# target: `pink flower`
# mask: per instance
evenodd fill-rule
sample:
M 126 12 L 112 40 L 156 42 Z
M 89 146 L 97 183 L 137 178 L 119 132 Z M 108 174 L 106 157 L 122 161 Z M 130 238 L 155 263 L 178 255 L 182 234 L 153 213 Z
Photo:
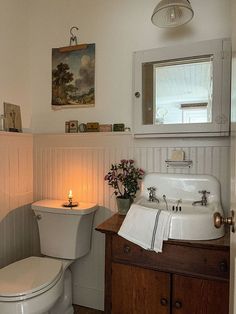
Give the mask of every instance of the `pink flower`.
M 143 170 L 134 166 L 134 161 L 133 159 L 125 160 L 127 159 L 122 159 L 119 164 L 112 164 L 111 167 L 110 171 L 105 175 L 104 180 L 108 181 L 108 185 L 113 187 L 114 189 L 114 194 L 121 197 L 126 198 L 131 198 L 131 199 L 135 198 L 136 192 L 140 189 L 139 185 L 142 178 L 144 174 Z

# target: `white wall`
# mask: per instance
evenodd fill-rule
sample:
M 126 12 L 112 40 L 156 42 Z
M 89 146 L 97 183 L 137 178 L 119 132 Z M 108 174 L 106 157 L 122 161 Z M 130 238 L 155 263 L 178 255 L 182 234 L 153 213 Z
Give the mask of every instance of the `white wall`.
M 23 125 L 25 129 L 32 128 L 36 132 L 64 132 L 64 120 L 77 119 L 81 122 L 96 121 L 103 123 L 125 122 L 130 127 L 132 122 L 132 51 L 182 43 L 230 36 L 230 0 L 191 0 L 195 13 L 193 21 L 184 27 L 171 31 L 161 30 L 151 24 L 150 17 L 157 1 L 151 0 L 19 0 L 0 0 L 0 38 L 1 42 L 0 57 L 0 112 L 2 112 L 2 102 L 6 101 L 21 105 Z M 58 142 L 60 149 L 52 149 L 56 139 L 52 137 L 50 146 L 45 138 L 35 138 L 35 198 L 63 196 L 69 181 L 63 181 L 67 167 L 67 161 L 76 161 L 77 157 L 83 166 L 82 173 L 84 178 L 91 177 L 94 189 L 90 191 L 90 183 L 79 187 L 87 200 L 96 201 L 105 208 L 112 208 L 114 203 L 110 201 L 108 190 L 103 190 L 103 175 L 111 162 L 122 157 L 134 156 L 146 171 L 166 171 L 163 161 L 174 147 L 184 147 L 195 163 L 191 173 L 209 173 L 217 176 L 221 181 L 223 188 L 223 203 L 227 205 L 228 190 L 227 179 L 229 175 L 228 158 L 228 144 L 227 140 L 173 140 L 167 139 L 158 141 L 152 140 L 129 141 L 129 145 L 124 145 L 127 140 L 114 138 L 107 140 L 106 136 L 100 135 L 99 146 L 96 137 L 89 146 L 85 135 L 74 138 L 73 148 L 67 144 L 67 139 Z M 1 168 L 3 173 L 0 194 L 2 220 L 0 227 L 2 243 L 0 247 L 0 266 L 27 255 L 36 250 L 38 241 L 28 242 L 29 237 L 35 238 L 36 230 L 28 204 L 32 199 L 32 166 L 29 174 L 25 163 L 31 151 L 22 149 L 22 141 L 17 138 L 17 143 L 1 136 Z M 51 48 L 69 45 L 69 31 L 71 26 L 79 26 L 79 43 L 96 43 L 96 104 L 94 108 L 84 109 L 71 109 L 55 112 L 51 111 Z M 103 254 L 104 245 L 102 236 L 94 236 L 91 254 L 77 264 L 74 270 L 75 278 L 74 300 L 89 306 L 102 308 L 103 272 Z M 77 169 L 78 177 L 73 177 L 73 183 L 76 187 L 81 173 Z M 108 213 L 102 211 L 97 217 L 96 223 Z M 25 233 L 21 227 L 25 222 L 30 231 Z M 50 181 L 44 163 L 53 174 Z M 26 174 L 26 190 L 21 182 Z M 56 161 L 62 161 L 61 167 L 57 167 Z M 38 177 L 38 170 L 42 169 L 42 177 Z M 6 183 L 9 191 L 5 194 Z M 100 192 L 94 187 L 98 184 Z M 91 172 L 90 162 L 94 167 Z
M 0 221 L 6 217 L 9 212 L 17 208 L 31 203 L 33 199 L 33 137 L 29 134 L 21 134 L 0 132 L 0 157 L 1 155 L 0 170 L 1 177 L 0 184 Z
M 132 55 L 133 51 L 182 43 L 230 36 L 230 0 L 191 0 L 195 14 L 194 18 L 189 24 L 176 30 L 168 31 L 155 27 L 150 21 L 151 14 L 157 2 L 153 0 L 52 0 L 41 0 L 39 1 L 29 1 L 30 7 L 30 54 L 31 58 L 30 69 L 31 84 L 30 91 L 33 114 L 33 131 L 38 132 L 63 132 L 65 120 L 76 119 L 80 122 L 97 121 L 101 123 L 114 123 L 123 122 L 131 127 L 132 119 Z M 67 46 L 69 42 L 69 31 L 71 26 L 77 26 L 79 30 L 79 43 L 96 43 L 96 101 L 95 108 L 67 109 L 62 111 L 52 112 L 51 107 L 51 48 L 56 47 Z
M 31 204 L 33 200 L 33 137 L 29 134 L 21 134 L 0 132 L 0 154 L 1 158 L 0 167 L 0 176 L 1 174 L 0 186 L 0 268 L 10 263 L 32 255 L 37 255 L 39 251 L 38 229 L 36 220 L 31 209 Z
M 157 1 L 151 0 L 51 0 L 32 1 L 28 0 L 0 0 L 1 7 L 0 14 L 0 39 L 1 43 L 0 58 L 0 113 L 3 113 L 3 101 L 21 105 L 22 119 L 24 129 L 32 129 L 37 132 L 64 132 L 64 120 L 77 119 L 81 122 L 96 121 L 103 123 L 125 122 L 129 127 L 132 122 L 132 51 L 171 45 L 180 42 L 188 42 L 220 37 L 226 37 L 230 35 L 229 0 L 191 0 L 195 13 L 194 19 L 186 26 L 170 32 L 159 29 L 150 23 L 150 17 Z M 74 25 L 79 27 L 79 43 L 96 43 L 96 103 L 95 108 L 83 109 L 69 109 L 58 112 L 53 112 L 50 105 L 51 101 L 51 48 L 65 46 L 69 44 L 69 28 Z M 31 121 L 33 111 L 33 126 Z
M 21 106 L 23 128 L 27 129 L 31 127 L 31 106 L 29 102 L 29 42 L 28 33 L 29 29 L 28 0 L 23 0 L 19 1 L 15 0 L 0 0 L 0 43 L 1 41 L 0 57 L 0 113 L 3 113 L 3 101 L 19 105 Z
M 33 199 L 33 159 L 32 157 L 33 139 L 32 135 L 7 133 L 0 132 L 0 240 L 0 267 L 6 266 L 10 263 L 28 256 L 39 254 L 39 246 L 37 224 L 31 210 L 31 203 Z M 3 114 L 3 102 L 8 102 L 20 105 L 21 109 L 23 128 L 28 130 L 31 126 L 31 106 L 29 100 L 29 38 L 28 34 L 29 28 L 28 0 L 0 0 L 0 40 L 1 44 L 0 53 L 0 114 Z

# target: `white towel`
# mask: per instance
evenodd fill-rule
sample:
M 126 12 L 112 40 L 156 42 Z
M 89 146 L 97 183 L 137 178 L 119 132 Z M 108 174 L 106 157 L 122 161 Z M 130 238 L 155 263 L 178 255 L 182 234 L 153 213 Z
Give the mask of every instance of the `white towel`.
M 157 209 L 149 208 L 135 204 L 133 204 L 129 210 L 118 233 L 119 235 L 136 244 L 137 244 L 145 249 L 152 250 L 158 252 L 162 252 L 163 241 L 168 239 L 171 220 L 171 212 L 161 210 Z

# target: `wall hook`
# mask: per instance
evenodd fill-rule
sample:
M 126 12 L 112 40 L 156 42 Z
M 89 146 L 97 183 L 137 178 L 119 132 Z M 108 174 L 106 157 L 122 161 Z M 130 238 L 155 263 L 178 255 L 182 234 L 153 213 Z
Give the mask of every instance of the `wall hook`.
M 76 29 L 78 32 L 79 28 L 75 26 L 73 26 L 72 28 L 71 26 L 70 33 L 71 35 L 70 40 L 70 46 L 74 43 L 76 46 L 77 44 L 77 35 L 76 37 L 73 33 L 73 29 Z

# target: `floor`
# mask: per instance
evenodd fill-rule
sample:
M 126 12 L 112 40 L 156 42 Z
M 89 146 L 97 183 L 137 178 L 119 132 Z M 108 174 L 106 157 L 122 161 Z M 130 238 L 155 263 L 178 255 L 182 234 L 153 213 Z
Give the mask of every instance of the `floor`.
M 74 314 L 101 314 L 105 312 L 102 311 L 96 310 L 80 306 L 76 305 L 74 305 Z

